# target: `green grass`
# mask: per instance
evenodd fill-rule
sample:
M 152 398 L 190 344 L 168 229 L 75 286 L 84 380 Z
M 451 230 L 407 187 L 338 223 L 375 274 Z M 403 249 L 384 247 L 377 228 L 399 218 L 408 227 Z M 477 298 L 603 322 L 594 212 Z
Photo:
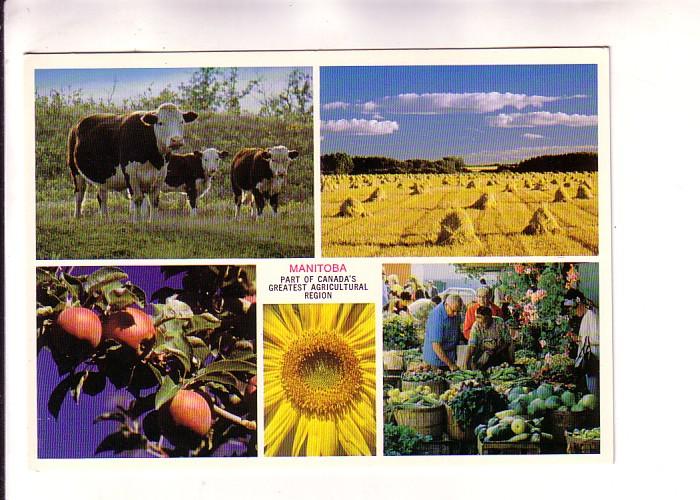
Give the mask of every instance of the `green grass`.
M 298 202 L 290 201 L 280 207 L 280 212 L 275 218 L 267 206 L 262 218 L 253 221 L 249 207 L 244 207 L 241 217 L 235 218 L 231 201 L 203 202 L 196 217 L 190 217 L 188 205 L 181 211 L 177 206 L 176 195 L 164 201 L 157 217 L 151 222 L 131 223 L 128 211 L 128 203 L 122 196 L 110 198 L 110 217 L 104 220 L 98 213 L 97 204 L 92 198 L 84 203 L 84 216 L 78 220 L 72 218 L 73 204 L 71 200 L 37 203 L 37 259 L 46 259 L 214 258 L 310 257 L 314 255 L 313 236 L 313 205 L 312 201 Z
M 188 215 L 189 208 L 178 210 L 178 194 L 162 194 L 160 216 L 150 223 L 131 224 L 126 197 L 117 193 L 110 193 L 110 216 L 108 220 L 99 217 L 94 188 L 89 188 L 83 207 L 84 217 L 78 220 L 73 219 L 74 201 L 73 187 L 66 162 L 66 143 L 70 129 L 80 118 L 96 112 L 123 112 L 128 110 L 89 103 L 44 99 L 36 101 L 36 247 L 38 259 L 205 258 L 309 257 L 314 255 L 313 234 L 313 124 L 310 116 L 264 117 L 226 112 L 201 111 L 198 119 L 185 127 L 186 145 L 183 152 L 212 147 L 228 151 L 233 155 L 243 147 L 269 147 L 281 144 L 298 151 L 300 155 L 290 166 L 286 185 L 281 195 L 279 216 L 273 218 L 267 206 L 263 220 L 253 221 L 247 208 L 241 218 L 235 218 L 230 180 L 230 158 L 221 162 L 221 169 L 209 192 L 198 201 L 198 215 L 194 219 Z

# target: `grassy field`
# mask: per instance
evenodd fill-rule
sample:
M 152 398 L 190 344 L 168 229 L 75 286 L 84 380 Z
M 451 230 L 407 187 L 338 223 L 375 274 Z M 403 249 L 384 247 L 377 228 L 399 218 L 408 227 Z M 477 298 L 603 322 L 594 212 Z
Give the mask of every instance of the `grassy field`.
M 598 222 L 597 173 L 472 173 L 447 175 L 431 174 L 416 175 L 324 176 L 322 187 L 322 256 L 505 256 L 594 255 L 598 254 Z M 533 235 L 524 233 L 538 208 L 544 208 L 546 221 L 542 230 Z M 364 214 L 341 214 L 341 206 L 349 197 L 359 201 Z M 577 198 L 579 186 L 585 182 L 591 196 L 587 199 Z M 473 206 L 486 193 L 489 201 L 485 209 Z M 554 201 L 558 189 L 565 195 L 566 201 Z M 377 200 L 368 201 L 376 190 L 380 190 Z M 445 217 L 454 212 L 452 218 L 460 219 L 456 224 Z
M 94 191 L 90 190 L 84 205 L 84 215 L 79 221 L 72 217 L 73 203 L 67 196 L 64 201 L 44 201 L 37 204 L 37 259 L 160 258 L 241 258 L 264 257 L 299 257 L 313 255 L 313 205 L 311 201 L 303 202 L 290 201 L 281 206 L 279 214 L 275 217 L 267 206 L 263 218 L 252 220 L 250 207 L 244 207 L 240 218 L 235 218 L 232 202 L 228 200 L 213 201 L 203 197 L 196 217 L 190 217 L 188 203 L 181 210 L 179 196 L 175 194 L 161 195 L 161 208 L 157 217 L 150 223 L 133 224 L 128 213 L 128 202 L 124 197 L 113 195 L 110 199 L 110 216 L 106 221 L 98 213 L 98 206 L 94 196 Z
M 74 201 L 73 188 L 66 162 L 66 141 L 70 128 L 83 116 L 102 111 L 120 112 L 120 109 L 98 109 L 83 105 L 57 106 L 46 100 L 38 100 L 37 104 L 36 141 L 36 250 L 38 259 L 147 258 L 205 258 L 304 257 L 313 256 L 313 124 L 310 116 L 265 117 L 227 113 L 202 112 L 197 120 L 185 127 L 186 145 L 182 152 L 211 147 L 229 151 L 233 156 L 242 147 L 270 147 L 280 144 L 299 151 L 300 156 L 291 164 L 287 181 L 280 198 L 280 214 L 272 218 L 269 206 L 265 210 L 266 217 L 256 222 L 249 216 L 249 209 L 237 220 L 233 215 L 233 196 L 230 183 L 230 159 L 221 162 L 222 168 L 208 193 L 198 201 L 198 216 L 189 217 L 189 206 L 179 210 L 179 194 L 162 194 L 160 215 L 151 223 L 131 224 L 128 212 L 128 199 L 117 193 L 109 193 L 110 218 L 106 221 L 99 216 L 94 187 L 88 190 L 83 207 L 84 217 L 80 220 L 73 219 Z

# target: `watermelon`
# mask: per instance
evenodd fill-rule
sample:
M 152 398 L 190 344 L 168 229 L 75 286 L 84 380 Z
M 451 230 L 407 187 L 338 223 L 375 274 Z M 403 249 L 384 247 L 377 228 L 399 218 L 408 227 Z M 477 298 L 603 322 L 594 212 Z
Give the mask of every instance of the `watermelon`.
M 595 395 L 591 394 L 587 394 L 582 397 L 578 404 L 582 406 L 587 409 L 593 410 L 595 409 L 597 405 L 597 401 Z
M 510 438 L 514 435 L 511 428 L 511 425 L 505 423 L 501 423 L 496 426 L 492 433 L 491 438 L 496 441 L 501 441 L 506 440 Z
M 560 406 L 561 402 L 558 396 L 551 396 L 545 400 L 545 405 L 547 409 L 551 410 L 555 409 Z
M 537 415 L 543 412 L 547 409 L 545 401 L 539 398 L 535 398 L 528 406 L 528 415 L 533 416 Z
M 553 395 L 553 388 L 550 384 L 544 383 L 538 387 L 536 391 L 537 395 L 537 397 L 543 400 L 545 400 L 551 396 Z
M 508 394 L 508 398 L 509 402 L 513 402 L 523 394 L 522 387 L 517 386 L 517 387 L 512 388 Z
M 566 406 L 571 407 L 575 405 L 576 403 L 576 398 L 575 394 L 569 391 L 565 391 L 561 396 L 561 400 Z
M 519 399 L 509 404 L 509 408 L 513 410 L 514 410 L 517 415 L 523 415 L 527 414 L 528 403 L 527 402 L 522 400 L 523 399 Z

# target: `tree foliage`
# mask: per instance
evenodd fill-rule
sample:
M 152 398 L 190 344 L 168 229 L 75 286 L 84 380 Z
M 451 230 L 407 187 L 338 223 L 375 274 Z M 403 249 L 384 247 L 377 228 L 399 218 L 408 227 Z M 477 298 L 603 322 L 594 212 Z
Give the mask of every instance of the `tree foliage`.
M 188 267 L 164 267 L 160 270 L 166 278 L 178 274 L 182 275 L 182 287 L 177 289 L 166 287 L 154 292 L 149 303 L 143 290 L 129 281 L 129 276 L 119 268 L 105 267 L 87 275 L 72 275 L 62 268 L 37 268 L 37 350 L 48 349 L 61 377 L 48 400 L 48 412 L 58 420 L 63 401 L 69 392 L 77 403 L 83 393 L 95 397 L 107 389 L 126 390 L 131 400 L 108 409 L 95 420 L 95 424 L 109 423 L 118 427 L 97 446 L 95 454 L 110 452 L 116 454 L 142 452 L 161 457 L 231 454 L 256 456 L 256 397 L 245 390 L 256 372 L 255 355 L 255 309 L 245 298 L 255 293 L 253 266 L 193 266 Z M 127 307 L 152 307 L 155 336 L 143 341 L 137 350 L 110 338 L 103 338 L 96 347 L 68 336 L 57 324 L 58 315 L 65 309 L 76 305 L 93 310 L 104 322 Z M 185 441 L 168 430 L 162 416 L 163 407 L 182 389 L 195 390 L 206 396 L 214 412 L 214 424 L 205 436 Z

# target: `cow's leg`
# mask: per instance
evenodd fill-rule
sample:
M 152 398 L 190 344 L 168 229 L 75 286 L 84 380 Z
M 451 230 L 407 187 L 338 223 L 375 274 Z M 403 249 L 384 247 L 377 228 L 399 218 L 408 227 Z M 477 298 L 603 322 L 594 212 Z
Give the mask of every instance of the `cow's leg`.
M 197 214 L 197 205 L 196 207 L 197 199 L 197 193 L 196 188 L 189 188 L 187 191 L 187 195 L 191 210 L 190 213 L 191 216 L 196 216 Z
M 242 196 L 242 190 L 235 186 L 233 187 L 234 197 L 234 204 L 235 212 L 234 217 L 238 218 L 240 214 L 241 210 Z
M 82 206 L 85 194 L 87 188 L 87 184 L 84 178 L 80 175 L 74 175 L 73 177 L 75 192 L 75 208 L 74 215 L 76 219 L 81 217 Z
M 256 209 L 254 212 L 256 218 L 262 215 L 264 210 L 265 202 L 265 198 L 263 194 L 256 188 L 253 189 L 253 194 L 255 202 Z
M 275 193 L 275 194 L 270 195 L 270 205 L 273 211 L 273 214 L 276 216 L 278 212 L 279 200 L 279 193 Z
M 145 196 L 140 187 L 132 186 L 133 191 L 131 199 L 131 207 L 132 222 L 137 223 L 143 214 L 143 204 L 147 201 Z
M 108 190 L 105 186 L 101 186 L 98 191 L 97 198 L 100 210 L 101 217 L 108 218 Z

